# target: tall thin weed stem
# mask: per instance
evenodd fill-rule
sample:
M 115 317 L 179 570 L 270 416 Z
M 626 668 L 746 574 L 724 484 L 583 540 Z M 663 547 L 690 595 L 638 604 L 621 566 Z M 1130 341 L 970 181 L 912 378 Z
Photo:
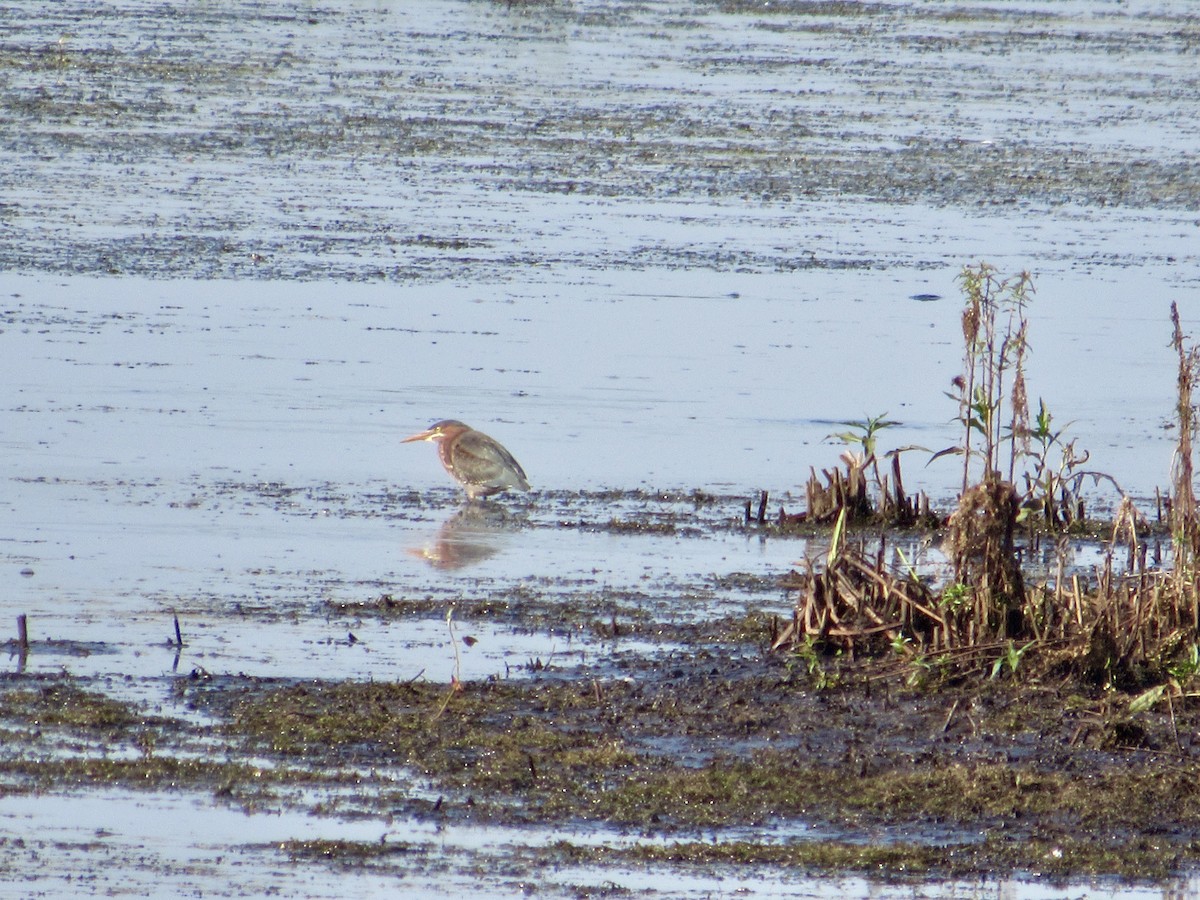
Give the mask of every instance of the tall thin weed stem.
M 1009 455 L 1007 469 L 1008 480 L 1013 481 L 1019 450 L 1027 444 L 1029 416 L 1024 374 L 1025 357 L 1028 349 L 1026 309 L 1034 292 L 1032 277 L 1027 271 L 1002 279 L 993 265 L 982 263 L 964 268 L 958 278 L 966 300 L 961 319 L 965 347 L 964 374 L 955 380 L 960 411 L 959 417 L 964 427 L 962 490 L 964 494 L 972 483 L 1002 478 L 1002 448 L 1005 442 L 1004 427 L 1008 427 Z M 981 470 L 977 480 L 972 478 L 972 469 L 977 460 Z

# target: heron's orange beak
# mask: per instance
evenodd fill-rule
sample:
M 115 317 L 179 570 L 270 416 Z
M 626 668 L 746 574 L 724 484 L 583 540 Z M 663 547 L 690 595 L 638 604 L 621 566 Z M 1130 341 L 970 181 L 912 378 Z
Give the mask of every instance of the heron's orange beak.
M 401 443 L 435 440 L 441 435 L 434 429 L 427 429 L 427 430 L 414 434 L 401 440 Z

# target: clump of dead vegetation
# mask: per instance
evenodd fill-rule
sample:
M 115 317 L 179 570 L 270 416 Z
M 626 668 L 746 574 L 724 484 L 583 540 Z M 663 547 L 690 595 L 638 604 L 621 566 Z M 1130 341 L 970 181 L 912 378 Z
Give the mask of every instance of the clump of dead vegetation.
M 840 469 L 823 470 L 824 484 L 813 470 L 806 485 L 807 517 L 812 522 L 831 523 L 843 518 L 850 523 L 873 521 L 893 526 L 904 527 L 922 524 L 933 525 L 936 521 L 925 493 L 910 496 L 905 492 L 901 468 L 901 454 L 922 447 L 905 446 L 882 453 L 891 474 L 880 472 L 878 432 L 901 423 L 887 419 L 885 414 L 859 420 L 839 423 L 850 430 L 828 436 L 843 441 L 848 449 L 840 456 L 845 468 L 844 476 Z M 879 502 L 873 503 L 870 498 L 872 487 Z
M 1097 685 L 1141 691 L 1136 701 L 1144 706 L 1187 693 L 1189 680 L 1200 675 L 1200 522 L 1193 486 L 1192 445 L 1195 423 L 1191 396 L 1200 371 L 1200 349 L 1188 345 L 1172 305 L 1173 345 L 1178 355 L 1178 446 L 1167 509 L 1174 556 L 1169 568 L 1148 564 L 1145 539 L 1148 523 L 1109 475 L 1085 469 L 1088 457 L 1056 426 L 1043 401 L 1032 415 L 1024 376 L 1029 332 L 1026 311 L 1034 287 L 1028 273 L 1002 279 L 990 265 L 980 264 L 962 272 L 964 365 L 949 395 L 958 404 L 961 444 L 934 454 L 934 458 L 957 455 L 963 460 L 962 488 L 956 507 L 938 530 L 949 573 L 940 583 L 918 576 L 912 566 L 892 564 L 882 546 L 874 555 L 849 538 L 851 524 L 881 515 L 920 516 L 923 509 L 904 500 L 897 453 L 893 454 L 891 492 L 876 468 L 875 435 L 893 423 L 880 416 L 861 428 L 862 453 L 845 455 L 846 472 L 825 473 L 826 484 L 809 483 L 810 509 L 834 524 L 830 550 L 823 561 L 809 560 L 785 582 L 798 593 L 793 617 L 773 634 L 773 648 L 806 655 L 834 652 L 850 658 L 891 653 L 910 671 L 1012 673 L 1033 657 Z M 1088 481 L 1113 487 L 1120 497 L 1105 557 L 1090 579 L 1059 572 L 1038 584 L 1028 584 L 1020 562 L 1023 549 L 1040 535 L 1066 535 L 1086 520 L 1082 487 Z M 884 489 L 887 505 L 871 503 L 868 484 Z

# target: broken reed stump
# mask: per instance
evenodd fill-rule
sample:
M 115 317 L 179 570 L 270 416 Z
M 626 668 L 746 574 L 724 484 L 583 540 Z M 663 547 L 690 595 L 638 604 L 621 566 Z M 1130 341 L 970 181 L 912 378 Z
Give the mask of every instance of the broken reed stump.
M 887 479 L 884 480 L 880 514 L 887 523 L 903 527 L 922 524 L 934 527 L 940 524 L 938 517 L 932 512 L 928 497 L 923 491 L 913 497 L 906 494 L 903 485 L 899 453 L 892 456 L 892 489 L 887 491 Z
M 1175 459 L 1169 521 L 1173 535 L 1181 550 L 1189 555 L 1187 561 L 1194 562 L 1200 558 L 1200 513 L 1193 485 L 1192 436 L 1196 425 L 1192 401 L 1192 393 L 1200 364 L 1200 347 L 1186 347 L 1181 327 L 1177 305 L 1172 301 L 1171 316 L 1173 327 L 1172 344 L 1178 356 L 1177 398 L 1178 437 Z
M 960 498 L 958 507 L 949 519 L 943 549 L 953 564 L 955 584 L 969 587 L 972 600 L 969 619 L 975 632 L 974 640 L 1000 640 L 1021 637 L 1026 635 L 1025 610 L 1026 591 L 1014 540 L 1020 508 L 1020 499 L 1013 484 L 990 476 L 981 483 L 967 489 Z
M 778 632 L 772 649 L 790 649 L 805 641 L 844 650 L 848 655 L 882 652 L 889 644 L 911 642 L 918 652 L 942 654 L 1028 636 L 1025 587 L 1014 543 L 1019 499 L 1011 483 L 992 478 L 966 491 L 948 524 L 944 550 L 955 566 L 953 603 L 909 572 L 893 575 L 885 556 L 886 541 L 872 558 L 860 546 L 844 545 L 835 549 L 823 571 L 810 559 L 805 572 L 793 571 L 783 586 L 799 591 L 790 625 Z
M 757 509 L 755 514 L 753 500 L 745 500 L 744 514 L 745 524 L 763 526 L 767 525 L 767 518 L 769 495 L 765 490 L 760 492 Z M 781 506 L 774 523 L 779 528 L 783 530 L 800 525 L 807 521 L 807 513 L 790 514 Z
M 745 504 L 745 521 L 748 525 L 754 522 L 760 525 L 765 524 L 769 494 L 765 489 L 760 492 L 756 518 L 752 515 L 753 501 L 748 499 Z
M 782 505 L 773 524 L 782 530 L 807 525 L 831 525 L 841 519 L 850 524 L 866 522 L 902 527 L 918 526 L 937 527 L 944 523 L 931 508 L 928 497 L 924 492 L 911 496 L 906 495 L 903 484 L 899 454 L 893 454 L 891 476 L 875 477 L 879 495 L 878 508 L 872 502 L 869 490 L 871 480 L 867 474 L 874 461 L 874 456 L 865 459 L 844 455 L 845 469 L 822 470 L 820 475 L 812 468 L 806 486 L 806 509 L 798 513 L 789 513 Z M 757 513 L 754 499 L 746 499 L 744 506 L 745 525 L 767 525 L 768 492 L 760 491 L 757 500 Z
M 863 468 L 849 464 L 844 475 L 840 469 L 822 471 L 825 481 L 823 486 L 815 470 L 810 470 L 810 477 L 806 486 L 807 513 L 809 521 L 824 524 L 835 522 L 845 509 L 847 523 L 871 517 L 873 510 L 867 492 L 867 481 Z
M 938 518 L 931 510 L 928 498 L 923 492 L 913 497 L 906 495 L 901 472 L 900 455 L 892 455 L 892 477 L 884 476 L 878 480 L 879 496 L 878 509 L 873 505 L 869 496 L 867 470 L 875 457 L 870 457 L 866 460 L 846 459 L 846 470 L 822 470 L 823 484 L 815 470 L 810 470 L 810 476 L 806 485 L 807 520 L 818 524 L 831 524 L 839 520 L 844 510 L 847 524 L 875 519 L 887 524 L 904 527 L 923 523 L 934 527 L 939 524 Z

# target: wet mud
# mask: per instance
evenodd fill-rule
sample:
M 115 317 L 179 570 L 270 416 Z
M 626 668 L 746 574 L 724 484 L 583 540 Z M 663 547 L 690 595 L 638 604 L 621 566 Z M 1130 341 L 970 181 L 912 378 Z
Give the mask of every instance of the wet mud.
M 1101 878 L 1151 883 L 1184 877 L 1199 851 L 1200 716 L 1187 701 L 1133 711 L 1133 692 L 1091 679 L 1068 659 L 1029 661 L 1018 682 L 989 657 L 977 669 L 943 668 L 900 653 L 856 661 L 831 652 L 769 650 L 790 598 L 783 578 L 733 572 L 630 588 L 599 589 L 591 579 L 553 576 L 463 592 L 355 586 L 359 599 L 271 596 L 269 604 L 195 598 L 186 606 L 181 637 L 190 644 L 203 629 L 274 632 L 279 622 L 323 617 L 349 624 L 337 643 L 395 653 L 378 635 L 432 623 L 450 638 L 437 669 L 388 678 L 253 675 L 207 668 L 189 645 L 173 647 L 165 621 L 159 666 L 174 652 L 174 672 L 140 677 L 56 674 L 43 668 L 48 657 L 68 655 L 62 642 L 7 643 L 21 667 L 0 679 L 0 790 L 10 799 L 83 790 L 185 793 L 251 817 L 294 815 L 383 826 L 382 838 L 291 837 L 269 846 L 246 839 L 229 848 L 253 858 L 385 879 L 445 879 L 446 873 L 500 866 L 492 888 L 529 884 L 544 892 L 576 891 L 543 874 L 566 866 L 617 877 L 629 866 L 683 867 L 694 874 L 730 867 L 802 880 L 852 872 L 898 879 L 983 879 L 1000 870 L 1020 877 Z M 715 541 L 723 535 L 788 543 L 797 553 L 822 536 L 748 521 L 739 497 L 637 491 L 535 495 L 460 507 L 450 491 L 438 498 L 396 493 L 383 505 L 397 521 L 449 515 L 449 542 L 500 533 L 584 531 L 643 541 Z M 225 483 L 208 492 L 244 506 L 259 503 L 286 517 L 310 518 L 313 504 L 346 518 L 379 512 L 331 489 Z M 462 676 L 462 657 L 498 637 L 503 633 L 555 636 L 564 652 L 528 656 L 482 677 Z M 510 829 L 521 849 L 450 852 L 410 832 L 427 826 L 439 830 Z M 910 558 L 937 534 L 920 528 L 908 534 L 855 532 L 855 541 L 908 542 Z M 459 565 L 460 557 L 443 549 L 420 565 Z M 74 652 L 129 654 L 116 640 Z M 196 874 L 168 866 L 173 878 Z
M 642 864 L 762 866 L 798 875 L 849 870 L 899 877 L 982 877 L 998 871 L 1157 880 L 1186 872 L 1199 849 L 1200 718 L 1185 702 L 1168 710 L 1130 712 L 1129 697 L 1052 667 L 1017 686 L 976 673 L 948 678 L 896 661 L 851 662 L 767 653 L 768 618 L 759 614 L 737 623 L 704 622 L 660 656 L 623 652 L 621 628 L 605 636 L 605 648 L 584 666 L 547 660 L 503 679 L 379 682 L 214 675 L 198 668 L 160 682 L 170 695 L 154 712 L 143 703 L 112 700 L 113 684 L 65 675 L 6 675 L 0 683 L 0 712 L 7 748 L 0 766 L 6 796 L 90 788 L 187 791 L 253 815 L 287 812 L 355 820 L 460 827 L 548 828 L 560 837 L 507 862 L 510 877 L 537 883 L 543 866 Z M 284 859 L 405 877 L 436 853 L 425 842 L 404 840 L 405 827 L 395 823 L 381 840 L 292 840 L 268 849 Z M 596 828 L 642 838 L 628 845 L 573 838 Z M 404 616 L 387 597 L 357 615 Z M 462 611 L 464 633 L 493 610 Z M 536 614 L 527 627 L 545 627 Z

